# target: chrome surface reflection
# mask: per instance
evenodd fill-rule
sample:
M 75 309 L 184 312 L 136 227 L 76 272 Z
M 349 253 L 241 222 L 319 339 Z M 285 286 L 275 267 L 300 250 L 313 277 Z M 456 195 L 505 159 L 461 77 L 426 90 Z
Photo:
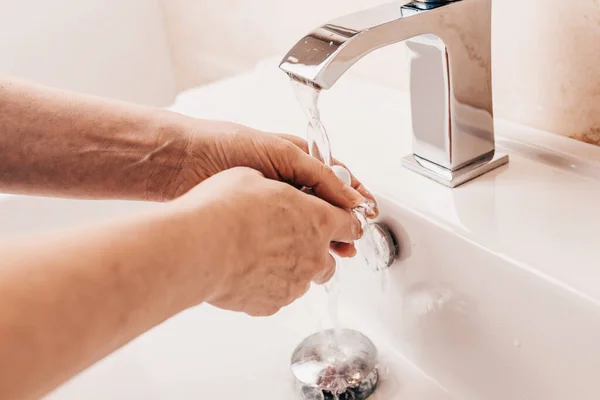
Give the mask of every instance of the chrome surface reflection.
M 313 334 L 300 343 L 292 355 L 292 371 L 300 387 L 303 398 L 309 400 L 337 399 L 342 400 L 359 400 L 368 398 L 375 390 L 379 379 L 378 366 L 378 352 L 371 340 L 361 333 L 350 329 L 335 330 L 331 329 Z
M 491 0 L 467 0 L 439 1 L 397 1 L 335 19 L 314 30 L 298 42 L 281 61 L 280 68 L 297 81 L 322 89 L 330 89 L 344 73 L 359 60 L 376 49 L 405 40 L 410 51 L 410 73 L 413 143 L 413 155 L 418 157 L 417 162 L 405 162 L 406 166 L 447 186 L 454 187 L 508 162 L 508 156 L 495 153 L 491 67 Z M 485 160 L 494 161 L 490 165 Z

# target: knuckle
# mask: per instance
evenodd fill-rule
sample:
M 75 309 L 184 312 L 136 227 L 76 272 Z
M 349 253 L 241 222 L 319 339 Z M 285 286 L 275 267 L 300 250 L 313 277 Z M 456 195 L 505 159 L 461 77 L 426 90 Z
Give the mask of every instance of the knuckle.
M 231 172 L 229 173 L 234 173 L 242 175 L 249 175 L 254 174 L 257 172 L 256 171 L 248 167 L 244 166 L 237 166 L 227 170 Z
M 281 307 L 277 306 L 272 306 L 265 309 L 265 315 L 263 316 L 270 316 L 274 315 L 280 311 Z
M 256 179 L 260 177 L 260 173 L 256 170 L 249 167 L 241 166 L 237 166 L 224 171 L 224 173 L 229 174 L 238 179 L 243 180 Z
M 330 255 L 328 254 L 320 253 L 315 256 L 312 267 L 313 277 L 315 273 L 316 274 L 321 273 L 326 270 L 329 264 L 329 259 Z
M 247 314 L 251 316 L 252 317 L 267 317 L 271 316 L 275 314 L 280 310 L 280 306 L 263 306 L 265 307 L 261 307 L 254 309 L 250 309 L 244 312 Z
M 322 284 L 324 284 L 328 282 L 333 278 L 334 274 L 333 272 L 324 276 L 319 283 Z
M 304 154 L 297 146 L 289 141 L 283 139 L 279 141 L 279 146 L 281 150 L 282 151 L 292 156 L 299 156 L 300 154 Z
M 265 180 L 263 186 L 265 191 L 268 191 L 269 195 L 270 196 L 274 197 L 276 206 L 278 210 L 288 213 L 293 210 L 293 206 L 295 202 L 293 198 L 295 189 L 291 186 L 281 182 L 273 180 Z
M 334 217 L 328 205 L 324 203 L 323 206 L 317 207 L 316 206 L 314 214 L 317 219 L 317 223 L 319 227 L 323 227 L 332 225 L 334 221 Z
M 288 141 L 282 139 L 273 147 L 277 152 L 279 159 L 285 162 L 290 166 L 296 165 L 302 156 L 307 155 L 302 150 L 292 143 Z
M 249 309 L 244 311 L 246 314 L 252 317 L 258 317 L 262 316 L 260 312 L 260 310 Z

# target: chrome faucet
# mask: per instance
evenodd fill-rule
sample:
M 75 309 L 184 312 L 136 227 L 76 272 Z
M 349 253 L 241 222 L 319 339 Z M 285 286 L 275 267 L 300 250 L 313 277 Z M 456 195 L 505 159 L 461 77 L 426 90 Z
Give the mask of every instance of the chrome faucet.
M 412 2 L 397 1 L 335 19 L 314 30 L 297 43 L 282 60 L 280 67 L 293 79 L 320 89 L 329 89 L 357 61 L 376 49 L 405 40 L 410 52 L 410 80 L 413 145 L 413 154 L 403 158 L 403 165 L 449 187 L 455 187 L 509 162 L 508 156 L 495 151 L 491 69 L 491 0 L 421 0 Z

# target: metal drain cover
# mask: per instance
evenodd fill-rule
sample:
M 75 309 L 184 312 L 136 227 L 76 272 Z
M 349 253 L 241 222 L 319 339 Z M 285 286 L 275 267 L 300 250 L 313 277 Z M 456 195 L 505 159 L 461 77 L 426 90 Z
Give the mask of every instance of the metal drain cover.
M 357 331 L 346 329 L 332 329 L 313 334 L 299 344 L 292 355 L 291 365 L 292 371 L 299 385 L 303 398 L 307 400 L 360 400 L 365 399 L 373 393 L 376 388 L 379 377 L 377 365 L 378 354 L 376 348 L 369 338 Z

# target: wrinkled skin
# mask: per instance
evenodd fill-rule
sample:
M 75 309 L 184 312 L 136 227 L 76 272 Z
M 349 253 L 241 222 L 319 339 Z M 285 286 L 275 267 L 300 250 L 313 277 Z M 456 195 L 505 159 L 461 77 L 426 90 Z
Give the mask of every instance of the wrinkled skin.
M 191 136 L 181 171 L 177 177 L 170 182 L 165 197 L 170 198 L 177 197 L 198 183 L 203 181 L 213 175 L 231 168 L 241 166 L 251 168 L 260 172 L 267 178 L 288 183 L 297 188 L 310 187 L 315 195 L 334 205 L 348 209 L 366 200 L 375 204 L 370 218 L 375 218 L 378 212 L 375 200 L 371 193 L 352 175 L 351 188 L 345 186 L 337 178 L 332 170 L 308 155 L 308 146 L 304 139 L 291 135 L 266 133 L 243 126 L 227 122 L 213 121 L 202 121 L 203 130 L 208 130 L 212 134 L 194 135 L 194 127 L 191 123 L 189 130 Z M 342 257 L 352 257 L 357 253 L 353 243 L 331 242 L 331 250 Z M 346 166 L 335 159 L 337 165 Z
M 217 307 L 237 311 L 242 311 L 255 316 L 271 315 L 303 295 L 309 289 L 311 281 L 325 284 L 335 273 L 335 261 L 329 253 L 330 242 L 348 243 L 358 239 L 362 233 L 360 224 L 353 214 L 314 196 L 308 195 L 287 184 L 264 178 L 260 172 L 247 168 L 237 167 L 216 174 L 174 202 L 177 206 L 190 209 L 189 218 L 195 218 L 194 208 L 209 209 L 221 226 L 215 229 L 215 235 L 226 233 L 228 243 L 223 243 L 224 252 L 214 290 L 206 300 Z M 200 281 L 202 277 L 194 277 L 193 269 L 190 273 L 190 282 Z

